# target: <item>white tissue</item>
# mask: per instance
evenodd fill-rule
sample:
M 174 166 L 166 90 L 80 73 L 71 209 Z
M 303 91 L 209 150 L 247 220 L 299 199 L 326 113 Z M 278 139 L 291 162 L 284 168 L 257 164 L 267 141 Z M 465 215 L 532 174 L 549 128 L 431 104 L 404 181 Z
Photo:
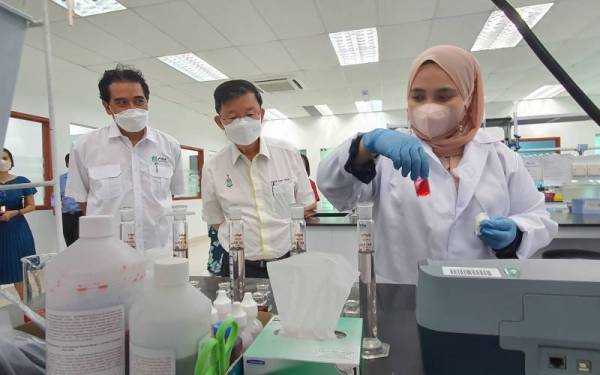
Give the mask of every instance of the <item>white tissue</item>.
M 303 338 L 326 339 L 335 338 L 335 329 L 344 305 L 353 285 L 358 279 L 359 273 L 346 259 L 339 255 L 314 252 L 309 252 L 275 262 L 268 263 L 267 267 L 274 296 L 282 327 L 280 334 L 292 337 Z
M 480 229 L 480 225 L 483 220 L 485 220 L 489 218 L 488 215 L 484 212 L 482 212 L 478 214 L 475 219 L 475 234 L 476 236 L 480 236 L 481 234 Z

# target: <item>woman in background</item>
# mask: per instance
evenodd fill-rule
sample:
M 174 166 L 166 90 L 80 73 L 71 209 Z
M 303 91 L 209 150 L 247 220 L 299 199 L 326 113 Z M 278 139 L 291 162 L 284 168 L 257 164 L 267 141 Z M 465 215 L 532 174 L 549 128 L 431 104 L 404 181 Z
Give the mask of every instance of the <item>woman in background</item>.
M 23 279 L 21 258 L 35 254 L 35 247 L 32 233 L 24 215 L 35 210 L 35 204 L 33 195 L 38 191 L 34 188 L 0 191 L 0 285 L 13 283 L 20 297 L 23 298 Z M 0 161 L 0 185 L 6 185 L 30 183 L 29 179 L 11 174 L 10 170 L 14 167 L 14 159 L 12 153 L 4 147 Z

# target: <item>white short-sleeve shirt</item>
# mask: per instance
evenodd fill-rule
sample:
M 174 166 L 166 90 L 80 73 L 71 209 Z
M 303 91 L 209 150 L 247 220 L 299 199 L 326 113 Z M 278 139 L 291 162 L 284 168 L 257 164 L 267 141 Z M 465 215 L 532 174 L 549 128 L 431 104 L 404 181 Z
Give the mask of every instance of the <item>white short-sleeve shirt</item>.
M 134 146 L 127 137 L 123 136 L 115 123 L 82 136 L 74 144 L 70 155 L 69 172 L 67 182 L 66 194 L 79 202 L 87 202 L 87 215 L 114 215 L 116 228 L 120 221 L 119 209 L 123 207 L 134 207 L 136 230 L 136 248 L 141 250 L 159 247 L 171 246 L 172 220 L 170 216 L 165 216 L 172 211 L 172 195 L 183 194 L 184 186 L 180 145 L 174 138 L 151 127 L 147 127 L 145 137 Z
M 219 229 L 219 239 L 225 250 L 229 249 L 229 232 L 226 220 L 230 206 L 237 206 L 241 207 L 244 230 L 245 258 L 251 260 L 276 259 L 290 251 L 290 204 L 299 203 L 307 206 L 315 202 L 314 194 L 298 150 L 291 145 L 281 141 L 260 137 L 260 153 L 251 161 L 244 156 L 235 145 L 231 144 L 220 151 L 204 165 L 201 185 L 203 204 L 203 219 L 209 224 L 222 224 Z

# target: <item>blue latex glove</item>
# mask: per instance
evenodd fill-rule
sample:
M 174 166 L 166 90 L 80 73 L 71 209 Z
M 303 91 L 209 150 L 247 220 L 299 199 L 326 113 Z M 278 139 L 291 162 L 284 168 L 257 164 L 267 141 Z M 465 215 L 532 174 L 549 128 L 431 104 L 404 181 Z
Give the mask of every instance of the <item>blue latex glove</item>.
M 481 221 L 480 226 L 480 239 L 488 246 L 495 250 L 499 250 L 504 248 L 511 244 L 515 240 L 517 233 L 517 224 L 512 220 L 502 216 L 498 216 Z
M 363 135 L 362 140 L 363 144 L 368 151 L 374 154 L 382 155 L 392 160 L 395 168 L 401 171 L 403 177 L 407 177 L 409 172 L 413 181 L 420 177 L 427 178 L 429 173 L 429 163 L 428 158 L 420 143 L 416 137 L 396 131 L 388 129 L 376 129 Z

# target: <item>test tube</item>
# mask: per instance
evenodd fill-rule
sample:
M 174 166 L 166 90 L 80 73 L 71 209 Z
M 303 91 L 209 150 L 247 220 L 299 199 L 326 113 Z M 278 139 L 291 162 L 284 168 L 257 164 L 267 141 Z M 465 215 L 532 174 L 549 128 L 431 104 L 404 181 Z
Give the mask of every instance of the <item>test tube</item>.
M 372 216 L 373 203 L 369 202 L 364 203 L 359 203 L 357 207 L 358 213 L 357 231 L 358 233 L 358 258 L 360 275 L 359 280 L 360 308 L 363 319 L 363 327 L 364 332 L 362 357 L 365 359 L 371 359 L 388 357 L 390 346 L 378 339 L 377 303 L 376 298 L 376 280 L 373 257 L 374 249 L 373 235 L 374 233 L 374 222 Z
M 243 223 L 241 219 L 241 208 L 237 206 L 232 206 L 229 210 L 229 248 L 230 270 L 230 274 L 232 285 L 233 302 L 237 301 L 241 302 L 245 291 L 245 259 L 244 252 L 243 229 Z
M 173 208 L 174 219 L 173 224 L 173 256 L 176 257 L 188 258 L 188 225 L 186 217 L 187 206 L 183 205 L 174 205 Z
M 135 249 L 136 247 L 135 218 L 134 209 L 131 207 L 122 207 L 120 210 L 120 219 L 121 217 L 120 226 L 120 239 L 125 243 Z
M 292 256 L 300 254 L 306 252 L 306 245 L 305 241 L 306 237 L 306 223 L 304 219 L 304 206 L 301 204 L 291 204 L 291 229 L 290 227 L 291 242 L 290 255 Z

